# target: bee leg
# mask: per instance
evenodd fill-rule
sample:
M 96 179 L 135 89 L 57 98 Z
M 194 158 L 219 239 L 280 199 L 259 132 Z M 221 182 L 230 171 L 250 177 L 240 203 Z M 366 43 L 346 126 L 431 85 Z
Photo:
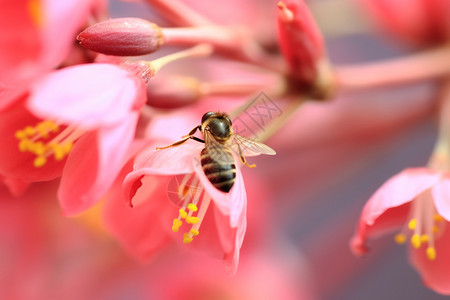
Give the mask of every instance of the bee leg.
M 201 125 L 199 125 L 197 126 L 191 130 L 188 134 L 189 135 L 182 136 L 182 138 L 186 138 L 193 135 L 193 133 L 194 135 L 196 131 L 201 129 Z
M 200 128 L 202 126 L 197 126 L 189 132 L 189 134 L 185 136 L 183 136 L 182 140 L 179 141 L 164 147 L 156 147 L 156 150 L 167 149 L 167 148 L 176 147 L 181 145 L 185 143 L 187 140 L 192 139 L 199 142 L 204 143 L 204 140 L 201 139 L 194 136 L 193 135 L 196 131 L 196 130 Z
M 242 155 L 242 151 L 240 145 L 238 145 L 239 153 L 241 159 L 244 164 L 250 168 L 252 168 L 256 167 L 256 164 L 253 164 L 249 165 L 246 160 L 246 158 Z

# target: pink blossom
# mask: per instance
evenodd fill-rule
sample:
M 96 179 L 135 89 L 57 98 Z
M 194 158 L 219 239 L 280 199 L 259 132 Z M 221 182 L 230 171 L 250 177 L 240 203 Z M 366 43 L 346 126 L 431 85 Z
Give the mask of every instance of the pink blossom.
M 414 44 L 418 45 L 442 43 L 450 38 L 450 3 L 445 0 L 402 0 L 398 1 L 380 0 L 362 0 L 362 2 L 367 8 L 369 12 L 388 32 Z
M 87 20 L 91 8 L 102 3 L 98 0 L 70 0 L 66 1 L 50 0 L 23 0 L 15 1 L 3 0 L 1 5 L 2 9 L 0 13 L 0 83 L 5 84 L 23 85 L 37 76 L 51 70 L 59 65 L 69 53 L 73 45 L 73 38 L 77 32 Z
M 255 251 L 246 252 L 243 256 L 243 260 L 237 273 L 233 276 L 224 273 L 221 264 L 216 262 L 205 261 L 202 256 L 193 252 L 186 253 L 177 257 L 170 256 L 165 259 L 148 274 L 146 278 L 148 294 L 157 299 L 166 300 L 184 299 L 188 300 L 207 299 L 227 299 L 231 300 L 246 299 L 272 299 L 295 300 L 305 300 L 316 299 L 307 289 L 305 277 L 300 276 L 292 257 L 284 257 L 277 252 L 259 248 Z
M 198 143 L 192 142 L 181 146 L 157 151 L 149 149 L 138 156 L 135 161 L 133 171 L 126 176 L 124 182 L 125 192 L 135 211 L 130 216 L 130 222 L 123 222 L 119 220 L 113 220 L 114 231 L 119 233 L 127 248 L 136 253 L 141 257 L 147 258 L 161 245 L 165 244 L 169 235 L 174 236 L 170 231 L 171 226 L 174 232 L 185 231 L 184 237 L 179 240 L 210 253 L 214 256 L 223 258 L 231 274 L 236 271 L 239 258 L 239 254 L 246 228 L 246 194 L 241 172 L 237 167 L 236 181 L 228 194 L 218 190 L 209 182 L 200 165 L 200 151 L 204 146 Z M 184 201 L 178 208 L 169 203 L 174 197 L 178 198 L 176 189 L 181 185 L 184 190 L 177 193 L 184 193 L 179 201 Z M 148 223 L 142 228 L 142 222 L 148 222 L 151 215 L 155 215 L 149 230 Z M 143 221 L 135 222 L 131 218 Z M 142 229 L 133 230 L 135 226 Z M 181 182 L 187 180 L 185 184 Z M 184 176 L 175 176 L 185 174 Z M 173 183 L 169 184 L 172 179 Z
M 102 197 L 112 183 L 125 162 L 130 145 L 133 139 L 139 111 L 145 100 L 145 88 L 143 82 L 128 72 L 113 65 L 101 64 L 91 64 L 69 67 L 52 73 L 38 80 L 33 86 L 28 97 L 4 112 L 4 122 L 1 128 L 5 142 L 0 161 L 1 169 L 5 176 L 22 180 L 27 182 L 48 180 L 62 175 L 58 196 L 66 214 L 77 214 L 91 206 Z
M 422 275 L 426 284 L 438 292 L 445 293 L 450 293 L 450 273 L 448 269 L 448 242 L 446 238 L 448 231 L 447 225 L 450 220 L 450 207 L 447 200 L 450 181 L 447 174 L 425 168 L 407 169 L 392 178 L 379 188 L 367 203 L 363 210 L 357 233 L 352 241 L 352 250 L 358 254 L 365 254 L 368 250 L 366 243 L 367 239 L 399 228 L 406 224 L 401 233 L 396 236 L 396 241 L 403 244 L 409 236 L 411 244 L 411 258 L 414 265 Z

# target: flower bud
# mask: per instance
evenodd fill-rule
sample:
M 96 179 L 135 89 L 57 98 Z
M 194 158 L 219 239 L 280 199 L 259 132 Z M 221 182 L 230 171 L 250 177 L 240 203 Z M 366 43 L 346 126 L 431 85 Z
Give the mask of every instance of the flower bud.
M 77 38 L 81 45 L 90 50 L 109 55 L 124 56 L 133 56 L 144 55 L 155 52 L 163 44 L 163 38 L 161 30 L 157 25 L 142 19 L 136 18 L 120 18 L 116 19 L 112 19 L 92 25 L 79 34 Z
M 290 75 L 295 82 L 299 83 L 314 94 L 320 94 L 327 95 L 329 91 L 322 90 L 317 92 L 317 89 L 329 89 L 332 83 L 323 81 L 333 80 L 330 75 L 322 72 L 330 73 L 329 66 L 325 51 L 323 39 L 321 33 L 303 0 L 283 0 L 278 3 L 278 36 L 280 48 L 283 55 L 289 65 L 290 71 Z

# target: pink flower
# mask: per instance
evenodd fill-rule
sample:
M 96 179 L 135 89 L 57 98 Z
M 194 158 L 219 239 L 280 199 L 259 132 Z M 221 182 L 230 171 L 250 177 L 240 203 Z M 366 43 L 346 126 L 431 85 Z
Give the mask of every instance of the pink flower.
M 68 54 L 73 44 L 73 38 L 81 26 L 87 21 L 90 10 L 94 5 L 102 3 L 98 0 L 69 0 L 65 1 L 51 0 L 46 1 L 38 0 L 27 0 L 11 1 L 7 0 L 2 2 L 0 14 L 0 82 L 4 84 L 22 84 L 58 66 Z
M 122 235 L 121 239 L 127 244 L 127 248 L 132 250 L 141 257 L 147 257 L 154 252 L 158 244 L 164 244 L 169 234 L 167 228 L 172 228 L 172 232 L 185 231 L 182 241 L 187 244 L 192 243 L 192 245 L 223 259 L 232 274 L 236 271 L 239 258 L 239 250 L 242 244 L 246 228 L 246 194 L 241 172 L 236 167 L 236 181 L 228 194 L 216 189 L 207 178 L 200 164 L 200 152 L 205 146 L 194 141 L 177 147 L 157 151 L 149 149 L 138 156 L 135 161 L 134 170 L 125 177 L 124 184 L 125 193 L 137 212 L 132 214 L 140 219 L 145 218 L 145 229 L 137 232 L 131 229 L 130 222 L 125 222 L 118 220 L 113 221 L 114 231 Z M 172 206 L 169 201 L 176 202 L 179 207 Z M 140 226 L 141 222 L 137 222 L 135 226 Z M 148 220 L 153 220 L 149 226 Z
M 114 180 L 125 162 L 134 134 L 140 109 L 145 102 L 145 87 L 142 81 L 128 72 L 114 65 L 102 64 L 89 64 L 70 67 L 52 73 L 38 80 L 31 89 L 29 97 L 19 102 L 4 112 L 3 120 L 0 131 L 4 140 L 4 146 L 1 150 L 0 169 L 5 176 L 29 182 L 48 180 L 62 175 L 58 196 L 65 213 L 71 215 L 79 213 L 91 206 L 102 197 Z
M 362 0 L 363 4 L 367 7 L 369 12 L 388 32 L 417 45 L 441 43 L 450 39 L 450 2 L 443 0 L 402 0 L 398 1 L 380 0 Z
M 231 300 L 246 299 L 267 299 L 300 300 L 316 299 L 308 290 L 304 279 L 295 267 L 296 263 L 292 256 L 284 256 L 277 252 L 259 248 L 258 250 L 244 253 L 243 260 L 237 273 L 233 276 L 224 273 L 222 267 L 219 263 L 206 261 L 199 255 L 193 252 L 186 253 L 177 257 L 170 256 L 165 258 L 148 273 L 145 280 L 148 284 L 146 289 L 148 294 L 159 300 L 167 300 L 184 299 L 188 300 L 209 299 L 227 299 Z
M 450 219 L 450 207 L 447 200 L 450 192 L 450 179 L 447 174 L 425 168 L 417 168 L 415 169 L 407 169 L 392 178 L 379 188 L 367 203 L 363 210 L 357 233 L 352 241 L 352 248 L 354 252 L 361 255 L 368 251 L 366 244 L 367 239 L 403 226 L 402 232 L 396 236 L 396 241 L 403 244 L 409 236 L 411 244 L 411 261 L 422 275 L 425 282 L 428 286 L 441 293 L 450 293 L 450 279 L 448 250 L 450 246 L 447 238 L 448 232 L 447 224 Z

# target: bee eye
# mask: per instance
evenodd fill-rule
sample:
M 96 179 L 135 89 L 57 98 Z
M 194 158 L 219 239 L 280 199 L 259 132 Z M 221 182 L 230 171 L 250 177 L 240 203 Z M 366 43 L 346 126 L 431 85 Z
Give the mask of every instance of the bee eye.
M 203 123 L 209 118 L 214 115 L 215 115 L 215 112 L 208 112 L 204 114 L 202 118 L 201 123 Z

